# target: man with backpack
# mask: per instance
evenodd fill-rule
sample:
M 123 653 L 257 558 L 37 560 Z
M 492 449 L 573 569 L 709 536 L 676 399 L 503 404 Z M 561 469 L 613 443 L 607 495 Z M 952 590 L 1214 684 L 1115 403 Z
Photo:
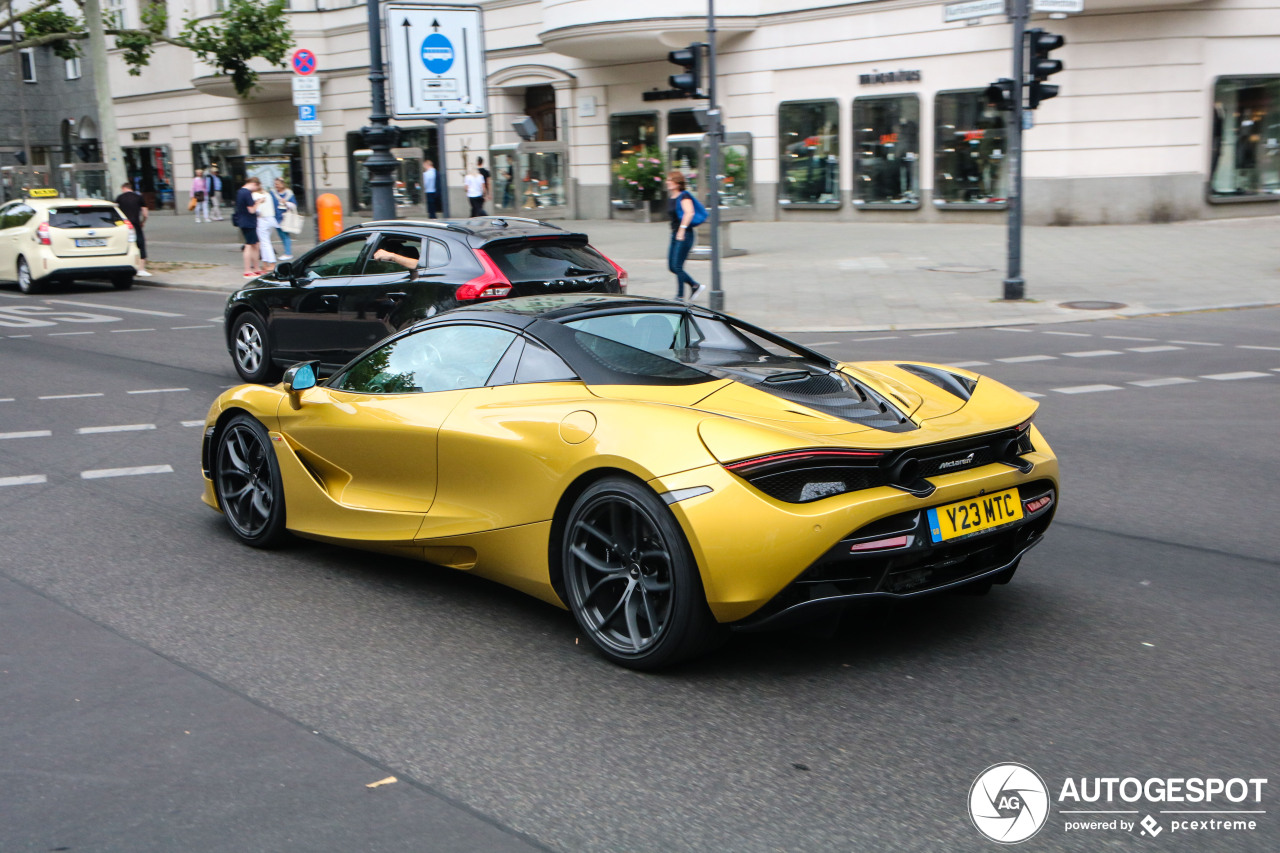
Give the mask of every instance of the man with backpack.
M 677 287 L 676 299 L 683 299 L 685 284 L 690 287 L 689 300 L 693 299 L 704 289 L 684 269 L 684 265 L 696 240 L 694 228 L 706 219 L 707 211 L 697 198 L 687 191 L 685 174 L 677 170 L 669 173 L 665 184 L 669 195 L 668 207 L 672 231 L 668 254 L 668 266 L 670 271 L 676 275 Z

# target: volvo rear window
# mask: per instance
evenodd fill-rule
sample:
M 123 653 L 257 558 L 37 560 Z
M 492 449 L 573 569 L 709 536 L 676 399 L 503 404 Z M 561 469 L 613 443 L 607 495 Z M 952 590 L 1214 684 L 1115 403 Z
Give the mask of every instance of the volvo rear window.
M 82 207 L 78 206 L 67 208 L 52 208 L 49 212 L 49 223 L 51 227 L 66 229 L 82 229 L 116 227 L 122 223 L 123 218 L 114 207 Z
M 615 275 L 614 269 L 604 257 L 583 243 L 553 238 L 493 243 L 484 246 L 484 250 L 493 260 L 503 274 L 512 282 L 575 278 L 584 276 Z

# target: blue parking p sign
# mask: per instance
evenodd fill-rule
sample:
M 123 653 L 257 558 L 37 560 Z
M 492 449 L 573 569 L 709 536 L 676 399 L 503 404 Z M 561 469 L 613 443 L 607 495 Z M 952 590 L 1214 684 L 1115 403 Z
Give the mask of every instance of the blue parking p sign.
M 318 118 L 316 105 L 298 105 L 298 120 L 303 121 L 314 121 Z

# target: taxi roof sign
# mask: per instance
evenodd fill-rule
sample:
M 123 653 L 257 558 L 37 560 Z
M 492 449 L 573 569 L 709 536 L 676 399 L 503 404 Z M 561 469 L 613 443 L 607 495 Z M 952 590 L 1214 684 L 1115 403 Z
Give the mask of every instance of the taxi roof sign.
M 59 191 L 54 188 L 31 188 L 26 190 L 26 196 L 30 198 L 55 198 L 60 196 Z

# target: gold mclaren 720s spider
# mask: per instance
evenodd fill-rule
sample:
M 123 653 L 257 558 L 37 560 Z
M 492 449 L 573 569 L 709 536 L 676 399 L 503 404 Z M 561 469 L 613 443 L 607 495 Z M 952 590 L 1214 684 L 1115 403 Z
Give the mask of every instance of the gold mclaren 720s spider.
M 234 534 L 248 546 L 269 547 L 293 535 L 413 558 L 498 581 L 571 611 L 585 635 L 606 658 L 628 667 L 655 670 L 704 651 L 728 628 L 753 629 L 801 620 L 867 597 L 909 597 L 957 588 L 980 592 L 1011 579 L 1023 555 L 1044 537 L 1058 501 L 1058 460 L 1032 422 L 1037 403 L 989 378 L 951 367 L 906 361 L 840 363 L 759 327 L 693 305 L 625 296 L 570 294 L 502 300 L 435 316 L 383 340 L 322 382 L 314 362 L 295 365 L 277 386 L 241 385 L 218 396 L 208 415 L 203 439 L 204 502 L 221 511 Z

